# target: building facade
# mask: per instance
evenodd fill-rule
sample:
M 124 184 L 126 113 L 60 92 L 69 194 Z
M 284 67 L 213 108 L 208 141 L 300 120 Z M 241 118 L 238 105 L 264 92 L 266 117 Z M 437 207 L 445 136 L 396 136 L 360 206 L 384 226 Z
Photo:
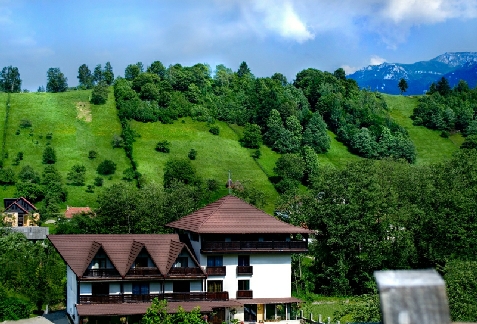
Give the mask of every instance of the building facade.
M 291 296 L 291 254 L 307 251 L 307 238 L 311 231 L 282 222 L 233 196 L 227 196 L 193 213 L 167 225 L 176 230 L 177 234 L 71 235 L 49 235 L 50 240 L 67 264 L 67 311 L 74 323 L 111 323 L 113 317 L 119 317 L 130 323 L 138 321 L 150 305 L 153 298 L 168 300 L 168 312 L 176 312 L 180 305 L 186 311 L 198 306 L 209 322 L 216 323 L 229 322 L 233 319 L 246 322 L 285 321 L 290 324 L 296 321 L 296 306 L 299 300 Z

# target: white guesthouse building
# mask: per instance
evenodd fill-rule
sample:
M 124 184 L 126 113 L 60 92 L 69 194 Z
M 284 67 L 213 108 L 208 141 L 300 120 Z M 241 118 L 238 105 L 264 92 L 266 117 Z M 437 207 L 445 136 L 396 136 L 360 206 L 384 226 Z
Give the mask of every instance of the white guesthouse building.
M 310 231 L 278 220 L 234 196 L 227 196 L 193 213 L 167 225 L 176 230 L 177 234 L 77 235 L 52 235 L 48 237 L 67 264 L 67 311 L 74 323 L 113 323 L 118 321 L 118 317 L 131 323 L 138 322 L 155 297 L 168 300 L 168 312 L 176 312 L 179 306 L 187 311 L 198 306 L 209 323 L 230 322 L 233 318 L 248 323 L 273 321 L 277 322 L 298 323 L 296 306 L 299 300 L 291 296 L 291 254 L 307 251 L 307 238 Z

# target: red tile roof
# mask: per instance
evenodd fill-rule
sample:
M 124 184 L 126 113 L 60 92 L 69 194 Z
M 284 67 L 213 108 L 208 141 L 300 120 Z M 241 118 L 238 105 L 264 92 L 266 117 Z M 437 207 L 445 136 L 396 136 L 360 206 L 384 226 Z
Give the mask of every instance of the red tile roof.
M 312 231 L 283 222 L 274 217 L 269 215 L 244 201 L 234 196 L 228 195 L 187 216 L 183 217 L 176 221 L 166 224 L 166 226 L 198 233 L 233 234 L 271 233 L 294 234 L 300 233 L 305 234 L 313 233 Z
M 187 251 L 197 267 L 200 267 L 199 263 L 186 245 L 180 241 L 177 234 L 72 234 L 70 235 L 49 235 L 48 238 L 52 243 L 67 264 L 78 277 L 82 277 L 85 271 L 99 250 L 102 248 L 113 265 L 121 276 L 125 276 L 137 256 L 144 247 L 159 270 L 164 275 L 168 274 L 178 256 L 184 249 Z
M 74 215 L 84 213 L 91 213 L 92 211 L 90 207 L 70 207 L 68 206 L 66 211 L 65 212 L 65 218 L 72 218 Z

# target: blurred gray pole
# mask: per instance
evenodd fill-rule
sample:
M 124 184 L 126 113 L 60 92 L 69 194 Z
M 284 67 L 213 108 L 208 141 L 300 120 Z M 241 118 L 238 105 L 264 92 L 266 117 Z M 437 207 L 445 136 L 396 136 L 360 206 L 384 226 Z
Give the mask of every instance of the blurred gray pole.
M 377 282 L 380 298 L 383 324 L 450 324 L 449 306 L 446 292 L 445 283 L 441 276 L 434 270 L 407 270 L 385 271 L 376 271 L 374 274 Z

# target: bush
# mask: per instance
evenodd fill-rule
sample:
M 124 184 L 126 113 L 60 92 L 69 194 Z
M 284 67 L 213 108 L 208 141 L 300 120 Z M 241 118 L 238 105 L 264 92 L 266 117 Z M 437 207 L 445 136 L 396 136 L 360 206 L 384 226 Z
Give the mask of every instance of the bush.
M 2 296 L 0 299 L 0 321 L 11 320 L 17 320 L 25 318 L 28 318 L 32 309 L 32 305 L 25 301 L 21 299 L 14 297 L 6 297 Z
M 54 135 L 50 132 L 51 133 L 47 133 L 46 138 L 47 140 L 51 140 L 52 139 L 52 135 Z
M 164 170 L 164 187 L 169 188 L 173 183 L 175 181 L 183 182 L 185 184 L 194 184 L 198 180 L 197 178 L 195 169 L 189 160 L 183 159 L 174 158 L 167 161 Z
M 219 189 L 219 182 L 217 180 L 213 179 L 208 179 L 206 182 L 206 186 L 208 191 L 215 191 Z
M 188 154 L 188 156 L 190 160 L 194 160 L 196 159 L 197 151 L 195 149 L 191 149 Z
M 22 152 L 18 152 L 17 155 L 18 160 L 23 160 L 24 153 Z
M 251 155 L 251 157 L 255 159 L 259 159 L 261 156 L 261 152 L 258 148 L 257 150 L 254 150 Z
M 81 186 L 83 186 L 85 183 L 86 171 L 86 167 L 82 165 L 76 164 L 77 165 L 73 165 L 70 171 L 67 175 L 67 180 L 69 180 L 72 185 Z
M 93 88 L 90 102 L 94 104 L 99 105 L 105 104 L 108 98 L 108 86 L 104 83 L 102 82 L 97 85 Z
M 112 144 L 113 148 L 119 148 L 123 147 L 124 143 L 124 142 L 123 138 L 119 135 L 115 134 L 113 137 Z
M 262 138 L 261 131 L 259 126 L 255 124 L 247 124 L 244 129 L 243 136 L 239 141 L 243 147 L 252 148 L 258 149 L 262 143 Z
M 56 154 L 54 150 L 51 146 L 47 146 L 44 151 L 42 160 L 44 164 L 54 164 L 56 161 Z
M 159 152 L 168 153 L 170 152 L 170 149 L 171 143 L 166 140 L 165 140 L 157 143 L 155 150 Z
M 212 126 L 209 130 L 209 132 L 213 134 L 214 135 L 219 135 L 220 130 L 218 126 Z
M 440 135 L 441 137 L 445 138 L 449 138 L 450 135 L 448 131 L 442 131 Z
M 103 178 L 98 176 L 98 178 L 97 176 L 94 180 L 94 185 L 99 187 L 103 185 L 104 178 L 103 180 Z
M 24 119 L 20 121 L 20 128 L 28 128 L 32 127 L 32 122 L 30 120 Z
M 106 159 L 99 164 L 97 168 L 97 172 L 102 175 L 107 175 L 114 174 L 116 170 L 116 165 L 113 161 L 109 160 Z
M 88 154 L 88 158 L 91 159 L 91 160 L 96 158 L 97 156 L 97 152 L 93 150 L 90 150 Z
M 296 180 L 288 178 L 284 178 L 276 184 L 275 183 L 275 187 L 278 193 L 282 194 L 289 191 L 294 190 L 298 188 L 300 182 Z
M 89 193 L 94 193 L 94 186 L 90 184 L 91 185 L 87 185 L 87 189 L 85 191 Z
M 123 171 L 123 177 L 122 179 L 130 182 L 134 180 L 136 176 L 136 171 L 132 168 L 128 168 Z

